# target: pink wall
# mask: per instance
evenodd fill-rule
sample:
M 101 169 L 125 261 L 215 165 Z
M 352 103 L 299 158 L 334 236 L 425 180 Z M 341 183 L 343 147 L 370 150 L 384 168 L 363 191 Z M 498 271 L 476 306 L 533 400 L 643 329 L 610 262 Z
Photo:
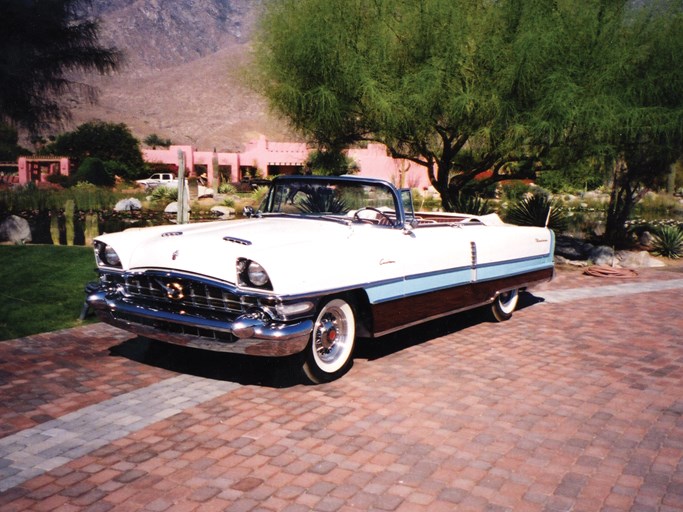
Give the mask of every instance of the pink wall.
M 143 159 L 149 163 L 178 164 L 178 151 L 182 151 L 185 156 L 186 173 L 190 173 L 195 165 L 207 165 L 207 181 L 210 186 L 216 186 L 217 169 L 214 169 L 214 157 L 220 166 L 231 166 L 231 182 L 238 182 L 242 177 L 240 169 L 246 167 L 255 167 L 261 176 L 266 177 L 273 166 L 287 167 L 304 165 L 310 151 L 305 143 L 281 142 L 271 142 L 263 136 L 246 144 L 244 150 L 239 153 L 196 151 L 190 146 L 172 146 L 168 149 L 143 149 Z M 425 168 L 406 160 L 395 159 L 389 156 L 385 146 L 380 144 L 368 144 L 367 148 L 350 149 L 347 154 L 357 164 L 360 176 L 380 178 L 390 181 L 398 186 L 424 189 L 430 185 Z
M 246 144 L 244 150 L 238 153 L 203 151 L 195 151 L 191 145 L 174 145 L 167 149 L 142 149 L 143 158 L 146 162 L 178 166 L 180 152 L 184 157 L 186 175 L 192 175 L 196 165 L 206 166 L 207 185 L 217 187 L 219 167 L 230 168 L 230 182 L 239 182 L 243 176 L 242 171 L 248 168 L 255 168 L 261 177 L 266 177 L 277 168 L 284 173 L 290 172 L 294 168 L 303 167 L 311 151 L 305 143 L 283 142 L 271 142 L 263 136 Z M 358 148 L 349 150 L 348 155 L 357 165 L 361 176 L 386 179 L 398 186 L 424 189 L 430 185 L 425 169 L 411 162 L 390 157 L 385 146 L 380 144 L 368 144 L 367 148 Z M 33 181 L 46 181 L 48 174 L 69 175 L 69 159 L 61 157 L 22 157 L 18 159 L 19 175 L 19 182 L 23 184 Z M 39 167 L 43 172 L 36 172 Z
M 429 187 L 430 183 L 425 168 L 407 160 L 395 159 L 389 155 L 385 145 L 374 143 L 362 149 L 352 149 L 348 150 L 348 156 L 354 160 L 360 169 L 360 175 L 367 177 L 381 178 L 389 181 L 402 188 L 406 187 L 423 189 Z

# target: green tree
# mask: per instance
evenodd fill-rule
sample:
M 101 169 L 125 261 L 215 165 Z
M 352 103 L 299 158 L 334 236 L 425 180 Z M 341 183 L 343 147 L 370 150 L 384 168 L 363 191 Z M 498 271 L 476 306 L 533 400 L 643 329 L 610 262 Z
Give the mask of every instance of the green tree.
M 73 180 L 76 183 L 86 182 L 94 185 L 112 187 L 115 182 L 115 177 L 109 173 L 105 164 L 101 159 L 94 157 L 87 157 L 79 166 Z
M 394 157 L 406 158 L 424 166 L 433 185 L 441 194 L 445 208 L 452 209 L 450 189 L 455 196 L 468 183 L 486 171 L 494 170 L 488 182 L 533 176 L 548 142 L 543 138 L 531 139 L 528 124 L 541 89 L 536 76 L 550 57 L 542 28 L 531 23 L 542 19 L 552 7 L 550 2 L 488 2 L 465 0 L 377 0 L 372 2 L 332 0 L 277 0 L 270 4 L 259 39 L 258 62 L 263 75 L 262 88 L 275 110 L 283 114 L 298 129 L 325 148 L 337 149 L 363 139 L 386 143 Z
M 607 215 L 606 236 L 613 244 L 623 243 L 627 235 L 625 224 L 639 199 L 649 190 L 664 187 L 672 163 L 683 154 L 683 71 L 680 65 L 680 57 L 683 53 L 683 4 L 678 0 L 651 0 L 640 5 L 631 2 L 602 0 L 592 2 L 594 15 L 587 17 L 584 9 L 571 19 L 563 19 L 558 35 L 562 36 L 564 72 L 548 84 L 556 90 L 554 103 L 547 101 L 539 111 L 546 118 L 558 120 L 557 125 L 564 127 L 566 136 L 564 152 L 572 158 L 601 162 L 598 167 L 611 178 L 611 198 Z M 571 38 L 571 33 L 583 36 Z
M 31 154 L 30 152 L 18 144 L 18 134 L 16 129 L 6 124 L 0 123 L 0 161 L 16 161 L 19 156 Z
M 319 151 L 317 150 L 310 153 L 306 163 L 306 168 L 310 169 L 315 174 L 342 175 L 352 173 L 356 169 L 356 165 L 354 161 L 346 155 L 340 151 Z
M 492 173 L 480 186 L 516 178 L 533 178 L 538 171 L 589 157 L 608 163 L 624 157 L 636 146 L 643 156 L 673 143 L 680 125 L 675 113 L 661 113 L 663 96 L 671 106 L 679 100 L 681 66 L 675 62 L 680 56 L 679 0 L 639 3 L 628 0 L 421 0 L 272 0 L 264 17 L 257 53 L 262 89 L 274 109 L 321 147 L 336 151 L 362 139 L 386 143 L 392 154 L 422 164 L 448 210 L 465 186 L 487 171 Z
M 90 100 L 96 99 L 96 89 L 73 78 L 72 72 L 77 71 L 106 73 L 115 70 L 121 63 L 122 55 L 117 49 L 102 47 L 98 41 L 99 24 L 96 20 L 86 18 L 84 12 L 90 0 L 3 0 L 0 4 L 0 18 L 3 24 L 0 39 L 0 122 L 13 124 L 34 131 L 51 122 L 68 118 L 68 98 L 76 93 Z
M 140 149 L 140 143 L 132 134 L 129 128 L 123 123 L 116 124 L 97 121 L 82 124 L 74 131 L 59 135 L 56 140 L 45 148 L 44 152 L 52 154 L 68 156 L 73 160 L 75 165 L 79 166 L 87 157 L 94 157 L 104 162 L 118 162 L 120 171 L 125 172 L 122 177 L 128 179 L 134 179 L 147 173 Z

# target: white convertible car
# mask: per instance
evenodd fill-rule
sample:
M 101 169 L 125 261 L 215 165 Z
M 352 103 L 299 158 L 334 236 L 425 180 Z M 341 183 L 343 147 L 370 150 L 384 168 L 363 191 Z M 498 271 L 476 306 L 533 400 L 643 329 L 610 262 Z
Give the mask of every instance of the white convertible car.
M 476 216 L 461 214 L 415 212 L 409 190 L 399 190 L 386 181 L 356 177 L 282 176 L 274 179 L 260 210 L 250 210 L 248 219 L 133 229 L 98 237 L 93 244 L 100 277 L 96 291 L 92 285 L 86 300 L 103 321 L 140 335 L 196 348 L 261 356 L 283 356 L 301 353 L 304 373 L 313 382 L 330 381 L 342 375 L 350 367 L 356 336 L 375 338 L 419 323 L 488 304 L 496 320 L 508 320 L 516 306 L 519 290 L 553 278 L 554 235 L 549 229 L 506 225 L 496 215 Z

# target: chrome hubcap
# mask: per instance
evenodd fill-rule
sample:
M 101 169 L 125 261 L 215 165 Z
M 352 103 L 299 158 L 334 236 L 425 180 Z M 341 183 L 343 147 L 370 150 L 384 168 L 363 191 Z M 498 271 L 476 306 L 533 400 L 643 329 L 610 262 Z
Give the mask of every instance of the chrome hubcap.
M 344 343 L 344 332 L 343 317 L 342 319 L 332 311 L 328 311 L 320 321 L 315 333 L 315 348 L 320 358 L 324 361 L 328 362 L 334 360 L 340 348 L 340 344 Z

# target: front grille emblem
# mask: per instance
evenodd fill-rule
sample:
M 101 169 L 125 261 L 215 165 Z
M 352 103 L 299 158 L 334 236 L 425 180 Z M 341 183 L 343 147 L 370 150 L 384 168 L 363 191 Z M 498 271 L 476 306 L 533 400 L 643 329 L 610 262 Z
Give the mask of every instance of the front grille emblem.
M 176 282 L 172 282 L 170 283 L 161 283 L 165 291 L 167 298 L 174 300 L 181 300 L 185 297 L 184 292 L 184 288 L 180 283 Z

